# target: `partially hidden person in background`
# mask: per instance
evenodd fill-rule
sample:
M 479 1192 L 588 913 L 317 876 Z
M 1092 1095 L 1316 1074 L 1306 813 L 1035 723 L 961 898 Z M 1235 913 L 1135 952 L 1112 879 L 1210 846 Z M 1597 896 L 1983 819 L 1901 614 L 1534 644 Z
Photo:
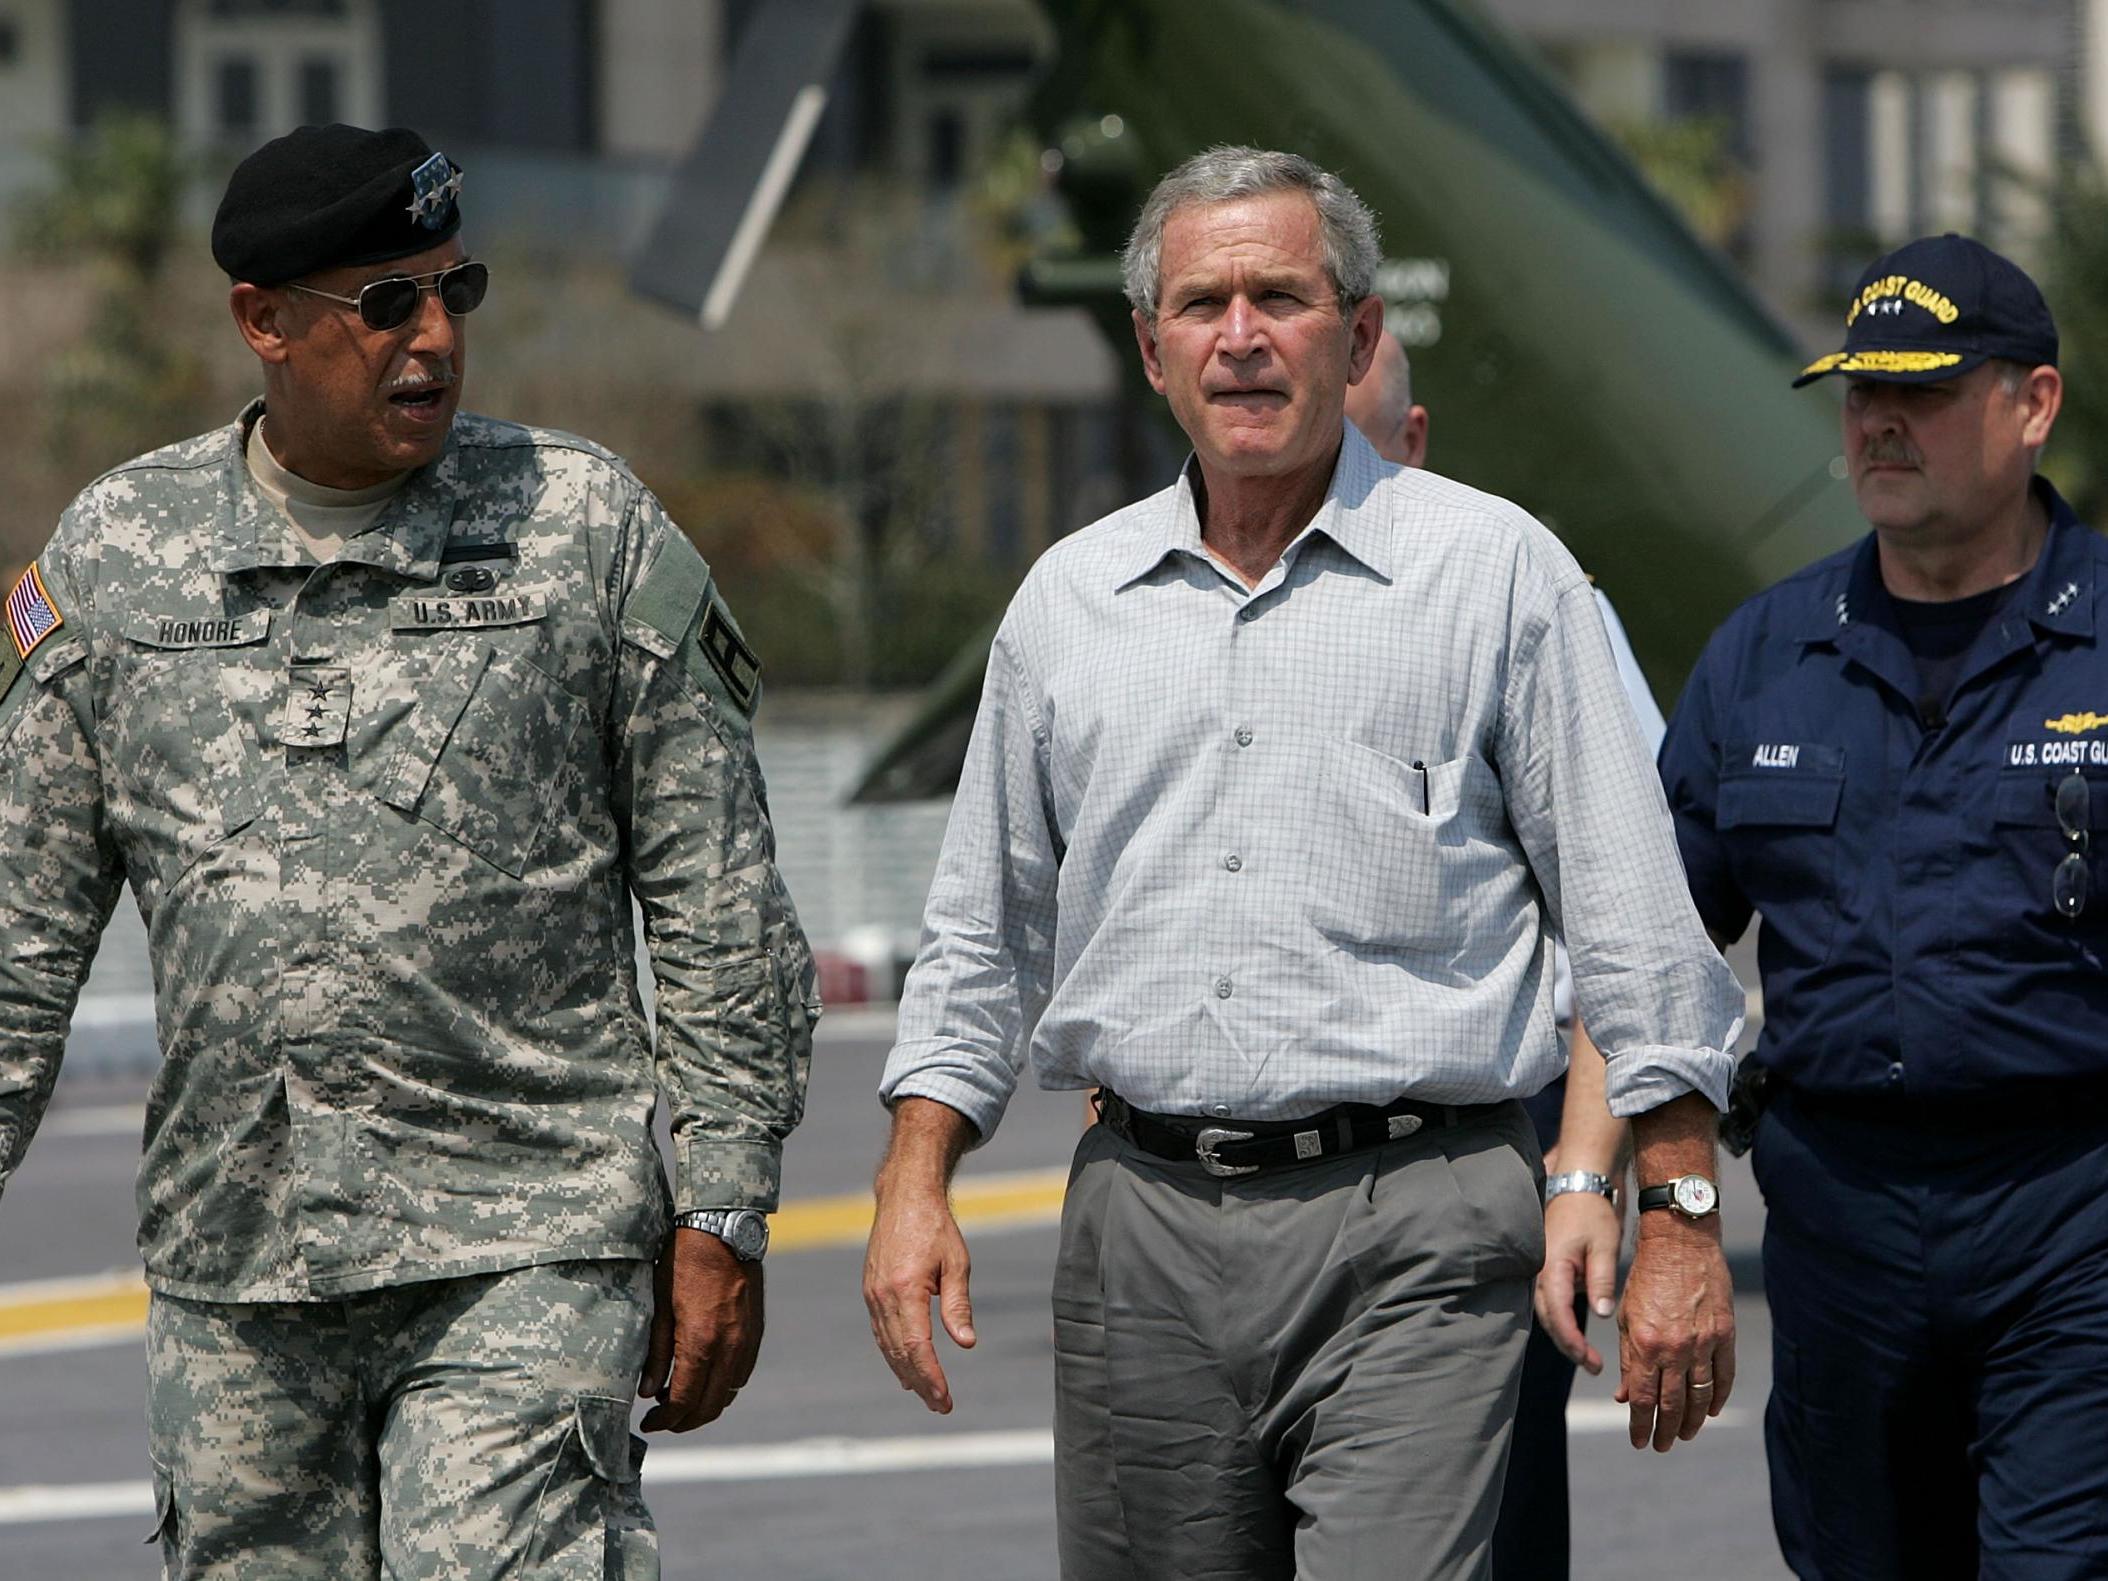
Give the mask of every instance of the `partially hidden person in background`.
M 1614 1310 L 1615 1276 L 1624 1218 L 1625 1129 L 1605 1106 L 1603 1058 L 1574 1017 L 1570 960 L 1563 943 L 1555 943 L 1553 1009 L 1559 1042 L 1568 1048 L 1571 1073 L 1523 1100 L 1546 1158 L 1547 1268 L 1576 1265 L 1563 1300 L 1583 1329 L 1590 1302 L 1604 1318 Z M 1566 1355 L 1543 1322 L 1536 1322 L 1526 1345 L 1511 1445 L 1492 1548 L 1492 1581 L 1560 1581 L 1571 1569 L 1566 1412 L 1577 1363 L 1600 1372 L 1603 1358 L 1592 1346 Z M 1346 391 L 1345 413 L 1382 457 L 1407 468 L 1424 466 L 1430 445 L 1431 414 L 1414 400 L 1410 357 L 1394 333 L 1381 336 L 1368 373 Z M 1593 590 L 1626 698 L 1648 753 L 1658 751 L 1665 723 L 1616 612 L 1600 585 Z M 1570 1080 L 1579 1085 L 1570 1147 L 1562 1144 L 1561 1113 Z M 1554 1201 L 1576 1195 L 1585 1211 L 1550 1213 Z

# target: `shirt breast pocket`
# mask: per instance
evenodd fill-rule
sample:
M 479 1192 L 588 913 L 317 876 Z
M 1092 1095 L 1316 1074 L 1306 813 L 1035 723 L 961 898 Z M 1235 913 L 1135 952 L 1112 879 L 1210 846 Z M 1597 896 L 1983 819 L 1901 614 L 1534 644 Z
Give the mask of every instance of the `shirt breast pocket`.
M 1306 824 L 1315 843 L 1309 860 L 1311 920 L 1319 932 L 1341 946 L 1438 950 L 1452 956 L 1463 941 L 1466 927 L 1457 902 L 1496 876 L 1505 860 L 1499 847 L 1478 836 L 1488 788 L 1497 805 L 1498 791 L 1485 764 L 1467 756 L 1421 767 L 1343 738 L 1324 743 L 1320 805 Z
M 1719 787 L 1716 821 L 1740 886 L 1762 917 L 1774 943 L 1811 966 L 1826 960 L 1835 934 L 1840 901 L 1837 827 L 1845 786 L 1844 751 L 1810 743 L 1784 747 L 1730 742 L 1726 748 L 1728 762 L 1746 766 L 1724 771 Z M 1790 753 L 1791 766 L 1757 766 L 1768 752 L 1775 762 Z
M 2057 805 L 2058 784 L 2083 769 L 2034 767 L 2000 773 L 1995 795 L 1994 812 L 1999 847 L 2012 887 L 2006 893 L 2019 899 L 2019 926 L 2001 933 L 2013 959 L 2062 957 L 2075 930 L 2098 929 L 2108 897 L 2103 891 L 2099 855 L 2108 836 L 2108 774 L 2086 774 L 2084 851 L 2067 833 Z M 2087 871 L 2082 885 L 2064 881 L 2065 894 L 2085 897 L 2077 914 L 2069 919 L 2057 912 L 2058 869 L 2077 850 Z
M 561 804 L 574 792 L 573 744 L 586 725 L 589 708 L 553 677 L 520 656 L 500 653 L 486 643 L 448 638 L 452 650 L 439 660 L 420 689 L 417 705 L 376 779 L 375 790 L 382 801 L 436 828 L 508 875 L 519 879 L 540 864 L 556 839 Z
M 207 854 L 257 818 L 259 810 L 249 729 L 232 702 L 219 649 L 193 653 L 151 654 L 126 667 L 101 730 L 111 820 L 124 836 L 129 860 L 142 863 L 158 892 L 174 887 Z

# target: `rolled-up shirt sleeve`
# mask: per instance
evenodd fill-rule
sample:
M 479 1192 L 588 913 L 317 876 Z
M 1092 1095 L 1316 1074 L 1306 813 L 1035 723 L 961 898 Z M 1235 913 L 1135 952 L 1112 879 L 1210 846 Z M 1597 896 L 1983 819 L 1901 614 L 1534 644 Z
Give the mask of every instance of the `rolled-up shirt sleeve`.
M 994 638 L 980 705 L 927 906 L 920 951 L 902 991 L 897 1040 L 883 1075 L 879 1097 L 889 1105 L 909 1096 L 936 1100 L 964 1114 L 984 1140 L 993 1132 L 1018 1082 L 1030 1040 L 1050 995 L 1054 958 L 1059 850 L 1049 795 L 1048 740 L 1023 663 L 1013 614 Z
M 1510 662 L 1499 734 L 1500 769 L 1509 815 L 1570 954 L 1578 1013 L 1608 1061 L 1607 1092 L 1611 1111 L 1628 1118 L 1696 1090 L 1724 1109 L 1743 1023 L 1744 995 L 1735 977 L 1706 935 L 1686 886 L 1662 786 L 1639 735 L 1591 589 L 1580 574 L 1543 576 L 1525 565 L 1517 575 Z

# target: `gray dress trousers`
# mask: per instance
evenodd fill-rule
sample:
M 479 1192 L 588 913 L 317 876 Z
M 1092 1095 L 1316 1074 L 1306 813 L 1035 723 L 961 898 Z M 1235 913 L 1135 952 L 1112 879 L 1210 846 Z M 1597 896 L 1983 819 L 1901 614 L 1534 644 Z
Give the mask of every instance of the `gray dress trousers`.
M 1072 1167 L 1053 1294 L 1057 1355 L 1056 1474 L 1063 1581 L 1459 1581 L 1486 1577 L 1529 1323 L 1531 1283 L 1542 1261 L 1541 1156 L 1520 1103 L 1455 1126 L 1431 1128 L 1374 1149 L 1227 1180 L 1143 1153 L 1098 1124 L 1083 1136 Z

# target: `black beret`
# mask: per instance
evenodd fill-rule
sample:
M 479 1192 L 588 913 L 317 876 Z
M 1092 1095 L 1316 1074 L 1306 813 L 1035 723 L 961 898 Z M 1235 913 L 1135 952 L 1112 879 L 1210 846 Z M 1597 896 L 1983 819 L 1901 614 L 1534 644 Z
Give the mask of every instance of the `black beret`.
M 273 286 L 330 268 L 385 262 L 423 252 L 453 237 L 459 229 L 460 170 L 407 127 L 373 131 L 337 124 L 301 127 L 267 143 L 245 158 L 233 172 L 214 220 L 211 239 L 214 259 L 232 279 Z

